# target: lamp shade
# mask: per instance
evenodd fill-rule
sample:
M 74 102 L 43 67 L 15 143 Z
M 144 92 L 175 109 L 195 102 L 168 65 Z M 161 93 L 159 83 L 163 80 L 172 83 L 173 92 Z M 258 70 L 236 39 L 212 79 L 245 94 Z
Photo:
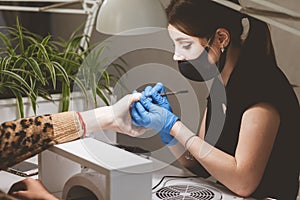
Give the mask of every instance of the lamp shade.
M 105 0 L 99 10 L 96 25 L 96 30 L 103 33 L 113 35 L 117 34 L 124 35 L 130 35 L 139 34 L 143 32 L 148 32 L 148 30 L 154 29 L 158 27 L 161 28 L 165 28 L 167 25 L 167 18 L 164 9 L 159 0 Z

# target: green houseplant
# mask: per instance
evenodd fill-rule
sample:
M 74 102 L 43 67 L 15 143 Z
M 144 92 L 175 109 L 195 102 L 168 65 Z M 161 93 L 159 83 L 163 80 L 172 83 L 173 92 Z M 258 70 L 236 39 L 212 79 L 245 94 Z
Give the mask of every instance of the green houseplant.
M 52 94 L 57 93 L 61 93 L 61 112 L 69 110 L 71 89 L 75 83 L 87 96 L 86 90 L 92 90 L 93 97 L 99 96 L 108 106 L 109 102 L 103 93 L 111 93 L 110 89 L 110 85 L 116 77 L 108 73 L 106 70 L 102 71 L 103 74 L 99 80 L 95 80 L 87 87 L 83 80 L 78 79 L 77 73 L 80 69 L 82 63 L 92 48 L 90 47 L 84 50 L 80 45 L 81 40 L 90 41 L 85 35 L 78 34 L 79 30 L 74 32 L 67 40 L 63 40 L 55 41 L 50 35 L 43 37 L 33 33 L 22 27 L 17 18 L 15 27 L 0 27 L 0 38 L 4 44 L 0 51 L 0 94 L 1 98 L 8 98 L 15 97 L 17 101 L 20 117 L 24 117 L 24 112 L 23 97 L 29 97 L 33 111 L 36 113 L 37 103 L 37 96 L 52 101 Z M 124 71 L 123 67 L 118 64 L 112 64 L 119 72 Z M 2 30 L 7 30 L 8 34 L 4 34 Z M 98 52 L 98 57 L 101 53 L 101 48 Z

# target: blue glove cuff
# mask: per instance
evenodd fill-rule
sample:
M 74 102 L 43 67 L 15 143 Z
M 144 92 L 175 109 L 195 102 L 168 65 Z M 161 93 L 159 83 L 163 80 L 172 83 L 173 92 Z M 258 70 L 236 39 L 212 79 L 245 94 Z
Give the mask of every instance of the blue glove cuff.
M 168 142 L 170 143 L 164 143 L 168 146 L 172 146 L 177 144 L 178 143 L 177 139 L 175 139 L 172 135 L 173 139 L 170 141 Z
M 173 126 L 174 125 L 176 121 L 181 120 L 178 117 L 172 114 L 171 118 L 170 119 L 166 125 L 165 124 L 165 128 L 164 130 L 166 131 L 163 131 L 159 132 L 159 133 L 161 137 L 162 142 L 168 146 L 172 146 L 178 143 L 178 142 L 171 134 L 170 136 L 170 131 Z
M 172 114 L 167 122 L 167 124 L 165 124 L 165 130 L 169 131 L 167 132 L 170 133 L 171 128 L 172 128 L 176 121 L 180 120 L 177 116 L 172 113 Z

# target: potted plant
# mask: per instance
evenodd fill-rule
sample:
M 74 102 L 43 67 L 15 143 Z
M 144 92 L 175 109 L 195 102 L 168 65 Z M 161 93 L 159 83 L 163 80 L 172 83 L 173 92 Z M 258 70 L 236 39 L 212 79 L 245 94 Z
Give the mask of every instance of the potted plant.
M 67 40 L 63 40 L 55 41 L 50 35 L 43 37 L 33 33 L 22 27 L 17 19 L 15 27 L 0 27 L 3 31 L 5 29 L 9 33 L 10 37 L 0 30 L 0 40 L 2 40 L 4 47 L 0 49 L 0 98 L 16 98 L 18 106 L 19 116 L 24 118 L 24 97 L 29 97 L 34 114 L 36 114 L 37 104 L 37 98 L 40 97 L 48 101 L 53 101 L 52 94 L 61 94 L 61 107 L 59 111 L 63 112 L 69 110 L 70 96 L 74 84 L 78 86 L 86 96 L 87 90 L 91 90 L 95 100 L 97 96 L 101 98 L 105 104 L 109 104 L 105 93 L 111 94 L 110 85 L 117 77 L 104 70 L 103 74 L 99 80 L 94 80 L 88 87 L 83 81 L 78 78 L 77 73 L 80 69 L 82 63 L 92 48 L 84 49 L 79 45 L 82 40 L 90 41 L 85 35 L 78 34 L 79 30 L 74 32 Z M 118 64 L 112 64 L 120 73 L 124 72 L 124 68 Z M 98 55 L 100 55 L 103 48 L 99 48 Z M 125 65 L 126 63 L 121 59 Z

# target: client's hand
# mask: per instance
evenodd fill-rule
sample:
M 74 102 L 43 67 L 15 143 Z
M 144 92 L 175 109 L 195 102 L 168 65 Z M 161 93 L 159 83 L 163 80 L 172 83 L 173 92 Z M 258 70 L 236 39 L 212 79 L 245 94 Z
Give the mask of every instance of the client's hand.
M 141 127 L 135 126 L 132 123 L 132 119 L 130 115 L 130 111 L 132 104 L 140 99 L 141 94 L 139 93 L 133 93 L 135 94 L 130 94 L 125 96 L 113 105 L 111 106 L 113 119 L 112 122 L 112 129 L 118 132 L 124 133 L 131 136 L 136 137 L 141 135 L 144 134 L 147 129 Z
M 134 126 L 131 119 L 130 112 L 131 107 L 132 103 L 138 101 L 141 95 L 140 93 L 130 94 L 125 96 L 113 105 L 100 107 L 92 110 L 85 111 L 80 113 L 84 122 L 86 128 L 86 132 L 89 133 L 95 132 L 101 130 L 111 130 L 129 135 L 135 137 L 136 137 L 145 133 L 146 129 L 139 127 Z
M 39 180 L 34 179 L 30 178 L 27 178 L 25 179 L 14 184 L 13 184 L 8 193 L 8 194 L 13 196 L 19 199 L 26 200 L 59 200 L 47 191 L 47 190 Z
M 179 118 L 173 114 L 173 113 L 166 109 L 157 105 L 152 103 L 149 99 L 143 95 L 142 95 L 139 102 L 134 103 L 132 107 L 132 111 L 131 112 L 133 120 L 133 124 L 137 126 L 141 126 L 146 128 L 150 128 L 155 130 L 160 134 L 162 142 L 168 145 L 173 145 L 177 143 L 177 141 L 174 137 L 170 135 L 170 131 L 174 124 Z

